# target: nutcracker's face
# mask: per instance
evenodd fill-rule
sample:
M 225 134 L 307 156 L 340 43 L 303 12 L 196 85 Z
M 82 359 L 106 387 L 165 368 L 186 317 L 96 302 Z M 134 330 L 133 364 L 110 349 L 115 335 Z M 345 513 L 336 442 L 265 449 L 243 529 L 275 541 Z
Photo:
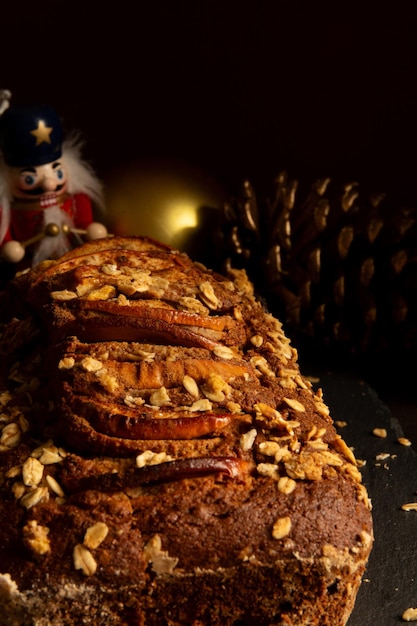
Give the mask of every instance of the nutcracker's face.
M 61 196 L 66 192 L 67 188 L 68 178 L 66 169 L 61 161 L 59 160 L 53 162 L 38 166 L 20 168 L 11 166 L 10 171 L 9 180 L 11 193 L 14 199 L 19 200 L 33 201 L 39 203 L 41 208 L 47 208 L 58 203 Z

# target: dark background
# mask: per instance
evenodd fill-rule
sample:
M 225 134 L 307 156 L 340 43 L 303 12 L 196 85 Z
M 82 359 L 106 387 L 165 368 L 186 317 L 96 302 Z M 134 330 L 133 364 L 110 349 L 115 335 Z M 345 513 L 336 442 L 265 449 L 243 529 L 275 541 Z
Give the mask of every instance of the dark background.
M 13 102 L 42 100 L 51 104 L 61 113 L 68 128 L 80 128 L 86 140 L 87 155 L 104 178 L 118 165 L 150 156 L 180 158 L 201 166 L 232 190 L 246 177 L 265 189 L 280 169 L 285 168 L 295 177 L 314 179 L 318 176 L 339 176 L 347 181 L 366 181 L 373 189 L 415 195 L 416 97 L 416 21 L 412 3 L 353 3 L 281 2 L 213 1 L 136 3 L 54 2 L 47 0 L 40 2 L 10 2 L 2 9 L 0 85 L 13 91 Z
M 327 175 L 343 182 L 356 181 L 373 191 L 382 191 L 416 205 L 417 79 L 416 20 L 413 3 L 346 3 L 235 1 L 154 2 L 151 6 L 135 3 L 55 2 L 47 0 L 41 2 L 8 2 L 1 14 L 1 42 L 0 87 L 11 89 L 14 102 L 46 102 L 56 107 L 68 129 L 80 129 L 86 142 L 84 153 L 106 185 L 118 168 L 155 158 L 170 158 L 196 166 L 233 195 L 245 178 L 250 180 L 260 196 L 268 196 L 274 177 L 284 168 L 293 177 L 308 183 Z M 413 438 L 417 421 L 415 406 L 408 397 L 405 406 L 401 394 L 391 403 Z

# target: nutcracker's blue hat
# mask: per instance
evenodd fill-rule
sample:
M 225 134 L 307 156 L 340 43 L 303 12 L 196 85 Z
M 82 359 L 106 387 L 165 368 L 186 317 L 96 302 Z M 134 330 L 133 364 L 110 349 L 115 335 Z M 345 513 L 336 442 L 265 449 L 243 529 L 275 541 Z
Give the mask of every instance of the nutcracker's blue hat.
M 54 109 L 47 105 L 18 105 L 7 108 L 0 118 L 0 147 L 6 164 L 13 167 L 22 167 L 37 166 L 52 162 L 61 157 L 62 153 L 62 128 L 60 120 Z

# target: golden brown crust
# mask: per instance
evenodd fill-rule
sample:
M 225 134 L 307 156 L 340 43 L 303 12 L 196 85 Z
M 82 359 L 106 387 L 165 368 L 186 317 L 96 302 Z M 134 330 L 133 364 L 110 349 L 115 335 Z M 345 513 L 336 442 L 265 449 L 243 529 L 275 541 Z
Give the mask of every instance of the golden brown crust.
M 344 625 L 352 608 L 372 543 L 372 521 L 368 499 L 352 452 L 337 434 L 320 393 L 300 373 L 296 355 L 280 325 L 257 301 L 244 273 L 234 270 L 228 278 L 214 274 L 166 246 L 141 238 L 115 238 L 87 245 L 16 280 L 10 287 L 0 348 L 13 365 L 4 376 L 0 398 L 2 409 L 0 456 L 2 479 L 0 487 L 0 591 L 6 623 L 79 624 L 88 624 L 177 626 L 255 624 Z

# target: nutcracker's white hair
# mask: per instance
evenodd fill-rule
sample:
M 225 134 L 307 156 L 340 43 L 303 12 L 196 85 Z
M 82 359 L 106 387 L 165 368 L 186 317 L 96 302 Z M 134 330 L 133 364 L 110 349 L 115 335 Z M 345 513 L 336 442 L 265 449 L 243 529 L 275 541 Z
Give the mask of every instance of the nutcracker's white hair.
M 62 147 L 62 155 L 61 160 L 67 170 L 68 176 L 68 192 L 72 195 L 78 193 L 85 193 L 100 210 L 104 210 L 103 192 L 102 185 L 90 164 L 83 160 L 81 156 L 82 142 L 78 134 L 74 133 L 64 140 Z

